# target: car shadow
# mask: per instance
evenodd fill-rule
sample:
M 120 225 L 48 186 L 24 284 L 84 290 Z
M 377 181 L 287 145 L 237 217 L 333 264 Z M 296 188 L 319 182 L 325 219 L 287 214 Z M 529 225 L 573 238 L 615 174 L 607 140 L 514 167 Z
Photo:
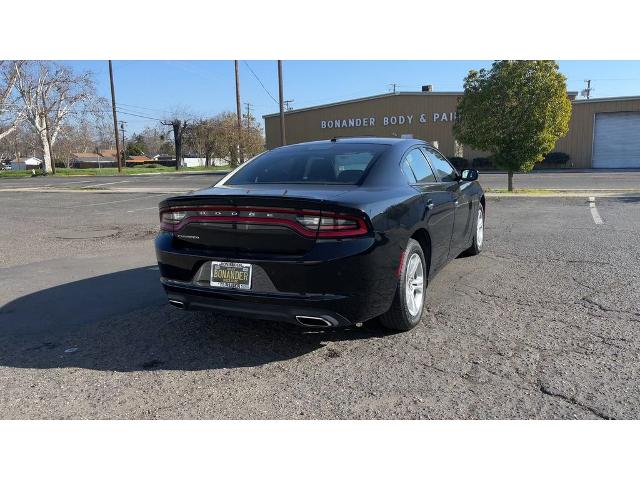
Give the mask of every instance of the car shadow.
M 79 280 L 28 294 L 11 301 L 0 308 L 0 366 L 41 369 L 58 368 L 82 368 L 109 371 L 178 370 L 188 371 L 258 366 L 301 356 L 322 348 L 332 341 L 358 340 L 389 335 L 377 322 L 367 322 L 363 327 L 332 330 L 310 330 L 292 325 L 217 315 L 207 312 L 182 311 L 168 305 L 159 282 L 157 268 L 149 266 Z
M 625 203 L 640 203 L 640 196 L 622 196 L 620 197 L 607 197 L 606 199 L 607 201 Z

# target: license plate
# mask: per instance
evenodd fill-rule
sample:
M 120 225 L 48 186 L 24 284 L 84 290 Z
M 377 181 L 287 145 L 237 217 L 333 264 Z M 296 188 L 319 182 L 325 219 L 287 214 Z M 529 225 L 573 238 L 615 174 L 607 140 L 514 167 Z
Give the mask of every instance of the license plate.
M 247 290 L 251 288 L 252 265 L 250 264 L 227 262 L 223 262 L 213 261 L 211 267 L 210 285 L 213 287 Z

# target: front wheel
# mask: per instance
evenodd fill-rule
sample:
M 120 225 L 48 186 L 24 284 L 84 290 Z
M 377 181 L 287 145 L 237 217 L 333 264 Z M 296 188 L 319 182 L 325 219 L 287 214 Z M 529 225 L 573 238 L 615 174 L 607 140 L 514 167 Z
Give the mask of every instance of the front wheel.
M 479 254 L 482 250 L 484 237 L 484 210 L 481 202 L 478 206 L 478 210 L 475 223 L 475 231 L 471 246 L 467 249 L 464 253 L 468 255 L 475 255 Z
M 415 239 L 410 239 L 403 256 L 402 264 L 399 281 L 391 309 L 380 317 L 380 323 L 389 329 L 401 331 L 407 331 L 415 327 L 419 322 L 423 313 L 428 274 L 424 253 L 419 243 Z

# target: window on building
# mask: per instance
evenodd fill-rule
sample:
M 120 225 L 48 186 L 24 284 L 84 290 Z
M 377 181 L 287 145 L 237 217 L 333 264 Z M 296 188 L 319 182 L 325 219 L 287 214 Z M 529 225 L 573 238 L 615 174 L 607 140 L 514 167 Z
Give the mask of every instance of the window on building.
M 437 182 L 433 171 L 420 149 L 417 148 L 410 151 L 406 156 L 406 160 L 414 174 L 418 183 L 428 183 Z

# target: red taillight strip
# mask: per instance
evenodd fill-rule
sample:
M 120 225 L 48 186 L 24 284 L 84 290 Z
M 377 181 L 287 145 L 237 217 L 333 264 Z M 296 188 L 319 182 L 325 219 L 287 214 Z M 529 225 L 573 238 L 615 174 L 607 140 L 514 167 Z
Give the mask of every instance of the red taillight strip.
M 305 215 L 320 215 L 320 210 L 293 209 L 264 207 L 238 206 L 237 207 L 233 206 L 188 206 L 184 207 L 171 207 L 163 209 L 160 213 L 171 211 L 249 211 L 265 213 L 279 213 Z
M 264 207 L 238 206 L 195 206 L 173 207 L 164 208 L 160 212 L 160 218 L 164 212 L 179 211 L 199 212 L 204 211 L 234 211 L 268 213 L 278 213 L 303 216 L 316 215 L 320 217 L 350 220 L 356 223 L 357 227 L 346 225 L 321 225 L 317 228 L 312 229 L 308 228 L 296 221 L 283 218 L 220 216 L 195 215 L 186 217 L 177 224 L 172 224 L 161 222 L 161 229 L 171 232 L 177 232 L 189 223 L 239 223 L 265 225 L 281 225 L 287 227 L 308 238 L 329 238 L 359 236 L 367 234 L 369 230 L 364 220 L 361 217 L 331 212 L 322 212 L 318 210 L 293 209 Z
M 173 232 L 181 230 L 186 225 L 192 223 L 241 223 L 263 225 L 281 225 L 292 229 L 304 236 L 310 238 L 315 238 L 316 234 L 316 230 L 312 230 L 308 229 L 296 222 L 288 219 L 272 218 L 233 217 L 223 216 L 192 216 L 184 219 L 177 224 L 173 225 L 164 223 L 162 228 Z
M 368 233 L 368 229 L 363 219 L 355 216 L 351 216 L 334 214 L 334 215 L 329 214 L 326 216 L 330 216 L 333 218 L 340 218 L 355 221 L 359 225 L 355 228 L 343 225 L 329 226 L 320 226 L 318 233 L 318 237 L 323 238 L 329 238 L 364 235 Z M 324 217 L 325 213 L 322 214 Z

